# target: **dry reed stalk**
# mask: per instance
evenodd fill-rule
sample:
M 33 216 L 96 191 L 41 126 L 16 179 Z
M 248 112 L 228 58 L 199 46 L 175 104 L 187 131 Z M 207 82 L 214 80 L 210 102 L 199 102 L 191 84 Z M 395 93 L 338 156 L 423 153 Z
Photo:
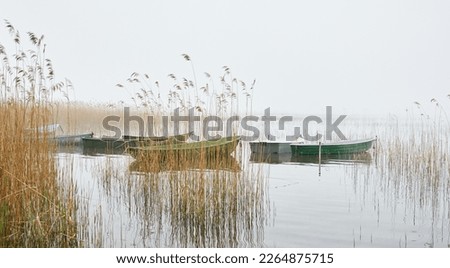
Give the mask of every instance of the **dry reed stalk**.
M 57 180 L 53 157 L 54 145 L 48 141 L 48 133 L 42 133 L 37 129 L 50 123 L 49 119 L 53 94 L 60 91 L 64 84 L 54 81 L 54 72 L 51 61 L 45 58 L 45 46 L 42 42 L 44 36 L 38 37 L 32 33 L 27 33 L 34 49 L 28 50 L 22 48 L 19 32 L 6 20 L 6 27 L 14 39 L 15 53 L 11 59 L 4 45 L 0 45 L 0 54 L 2 61 L 0 68 L 0 136 L 0 247 L 70 247 L 77 246 L 76 206 L 74 202 L 72 193 L 61 191 Z

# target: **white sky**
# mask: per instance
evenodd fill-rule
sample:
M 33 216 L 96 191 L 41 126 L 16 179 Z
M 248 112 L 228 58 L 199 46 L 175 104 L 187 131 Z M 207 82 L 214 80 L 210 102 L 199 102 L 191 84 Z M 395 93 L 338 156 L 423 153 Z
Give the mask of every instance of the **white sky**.
M 126 79 L 133 72 L 147 73 L 156 80 L 168 81 L 167 74 L 191 74 L 191 66 L 182 59 L 181 54 L 186 53 L 191 56 L 198 77 L 206 71 L 217 77 L 222 74 L 222 65 L 230 66 L 234 75 L 250 84 L 253 79 L 257 80 L 253 109 L 262 113 L 264 108 L 270 107 L 274 113 L 308 114 L 324 112 L 326 104 L 333 106 L 335 111 L 349 114 L 402 113 L 416 101 L 429 104 L 431 97 L 450 107 L 450 48 L 450 1 L 379 0 L 375 1 L 260 1 L 182 1 L 11 1 L 1 3 L 0 18 L 9 20 L 24 36 L 27 31 L 45 35 L 48 55 L 52 59 L 58 78 L 68 77 L 74 83 L 77 100 L 112 102 L 129 99 L 129 95 L 114 86 Z M 3 26 L 0 32 L 0 43 L 9 38 Z

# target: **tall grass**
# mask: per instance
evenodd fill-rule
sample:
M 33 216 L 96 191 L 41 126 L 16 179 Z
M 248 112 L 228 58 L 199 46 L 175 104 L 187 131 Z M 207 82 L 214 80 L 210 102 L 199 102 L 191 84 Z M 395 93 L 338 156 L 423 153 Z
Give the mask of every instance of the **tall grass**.
M 43 41 L 43 36 L 39 37 L 31 32 L 26 33 L 31 44 L 23 48 L 20 33 L 9 22 L 5 20 L 6 28 L 13 40 L 12 44 L 0 44 L 0 56 L 2 61 L 0 69 L 0 208 L 0 247 L 70 247 L 77 246 L 76 227 L 76 205 L 71 192 L 62 192 L 57 181 L 53 155 L 54 147 L 47 139 L 47 133 L 42 133 L 36 129 L 49 123 L 53 97 L 62 92 L 65 83 L 55 81 L 53 67 L 51 61 L 45 57 L 45 45 Z M 12 50 L 13 54 L 8 53 L 8 49 Z
M 84 225 L 79 234 L 83 246 L 125 246 L 214 247 L 263 246 L 265 221 L 269 210 L 266 179 L 259 169 L 243 168 L 246 161 L 246 148 L 238 147 L 233 154 L 218 152 L 214 155 L 203 154 L 195 155 L 164 155 L 155 151 L 149 157 L 131 162 L 126 170 L 122 169 L 123 164 L 129 161 L 128 157 L 102 156 L 89 162 L 100 161 L 98 165 L 87 164 L 91 177 L 98 178 L 101 182 L 100 190 L 102 194 L 99 198 L 104 202 L 92 207 L 82 201 L 80 212 Z M 213 83 L 213 79 L 207 74 L 208 83 L 198 87 L 195 71 L 191 63 L 194 79 L 183 78 L 179 79 L 173 73 L 168 76 L 169 81 L 175 82 L 173 88 L 161 89 L 159 81 L 152 81 L 147 74 L 133 73 L 125 84 L 117 84 L 119 88 L 129 91 L 135 104 L 131 112 L 144 118 L 151 116 L 155 120 L 152 125 L 154 134 L 165 134 L 162 128 L 162 117 L 171 115 L 174 109 L 179 109 L 180 114 L 185 113 L 191 108 L 203 118 L 209 115 L 224 117 L 233 115 L 239 111 L 237 91 L 238 79 L 232 78 L 229 67 L 224 67 L 224 75 L 219 78 L 222 86 L 217 93 L 209 83 Z M 59 105 L 57 116 L 64 125 L 91 126 L 96 134 L 108 134 L 100 127 L 104 117 L 110 115 L 118 115 L 123 119 L 123 103 L 100 107 L 83 104 L 74 106 Z M 116 217 L 123 219 L 128 217 L 139 224 L 137 237 L 122 237 L 124 230 L 111 230 L 118 227 L 107 222 Z M 126 207 L 129 215 L 117 215 L 117 211 L 108 210 L 110 206 L 114 209 Z M 249 94 L 245 88 L 245 83 L 241 82 L 240 92 Z M 186 123 L 179 131 L 185 132 L 189 130 Z M 73 115 L 67 121 L 63 115 L 67 113 Z M 192 63 L 191 57 L 183 55 L 184 59 Z M 134 134 L 139 134 L 134 123 L 133 128 Z M 197 125 L 195 134 L 202 134 Z M 86 166 L 74 168 L 84 170 Z M 69 163 L 75 160 L 68 158 Z
M 88 157 L 69 154 L 58 158 L 59 165 L 69 173 L 73 172 L 74 181 L 79 185 L 75 190 L 80 197 L 79 202 L 81 218 L 85 218 L 81 223 L 79 235 L 82 245 L 86 247 L 260 247 L 264 245 L 264 235 L 270 211 L 268 196 L 268 181 L 260 173 L 260 168 L 228 169 L 230 165 L 214 166 L 198 170 L 199 165 L 182 167 L 177 165 L 178 170 L 147 170 L 150 164 L 142 163 L 137 167 L 135 160 L 124 156 L 104 155 L 106 156 Z M 73 166 L 73 170 L 68 170 L 69 166 Z
M 229 66 L 222 66 L 223 74 L 215 76 L 206 71 L 201 79 L 196 74 L 192 58 L 186 54 L 182 54 L 182 57 L 189 63 L 192 70 L 192 76 L 181 76 L 172 73 L 168 74 L 166 82 L 158 80 L 145 73 L 134 72 L 122 83 L 116 85 L 119 89 L 127 91 L 137 110 L 141 111 L 145 111 L 145 115 L 156 117 L 159 123 L 164 121 L 160 118 L 164 115 L 173 115 L 176 108 L 181 116 L 188 115 L 189 110 L 194 111 L 195 116 L 199 117 L 200 121 L 195 122 L 194 126 L 197 134 L 201 139 L 203 135 L 202 128 L 202 123 L 205 118 L 209 116 L 219 117 L 224 121 L 231 117 L 246 115 L 251 114 L 252 110 L 252 97 L 255 87 L 256 79 L 250 85 L 234 76 Z M 235 123 L 228 127 L 228 133 L 222 134 L 222 136 L 233 134 L 241 134 Z M 187 130 L 187 123 L 182 123 L 183 130 Z
M 383 214 L 385 210 L 393 210 L 393 218 L 397 218 L 407 225 L 418 226 L 431 225 L 430 233 L 419 233 L 427 242 L 424 246 L 430 247 L 448 244 L 450 224 L 448 220 L 450 216 L 450 141 L 448 136 L 450 126 L 440 107 L 436 107 L 431 116 L 426 113 L 420 104 L 416 103 L 417 108 L 408 110 L 406 116 L 392 116 L 377 123 L 365 122 L 361 124 L 362 132 L 369 130 L 378 135 L 378 139 L 373 154 L 373 165 L 366 168 L 355 167 L 351 169 L 354 180 L 354 188 L 363 203 L 370 204 L 378 216 L 378 221 L 383 220 Z M 399 240 L 399 247 L 409 247 L 408 243 L 412 238 L 406 234 Z

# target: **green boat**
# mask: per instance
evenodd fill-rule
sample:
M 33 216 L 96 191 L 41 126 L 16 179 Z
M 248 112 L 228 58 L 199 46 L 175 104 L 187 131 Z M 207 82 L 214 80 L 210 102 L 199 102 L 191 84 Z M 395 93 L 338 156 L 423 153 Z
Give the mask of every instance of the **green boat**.
M 157 161 L 163 161 L 172 160 L 176 161 L 189 158 L 194 158 L 200 161 L 203 159 L 219 159 L 222 157 L 226 157 L 233 153 L 240 140 L 239 136 L 235 136 L 231 137 L 226 137 L 214 140 L 203 141 L 187 143 L 163 144 L 159 145 L 142 147 L 128 147 L 126 151 L 136 159 L 157 159 Z
M 377 138 L 372 138 L 371 139 L 348 141 L 343 141 L 330 143 L 314 144 L 291 144 L 291 149 L 292 155 L 296 156 L 301 155 L 319 155 L 319 151 L 321 155 L 334 155 L 351 154 L 362 153 L 368 151 L 373 145 Z

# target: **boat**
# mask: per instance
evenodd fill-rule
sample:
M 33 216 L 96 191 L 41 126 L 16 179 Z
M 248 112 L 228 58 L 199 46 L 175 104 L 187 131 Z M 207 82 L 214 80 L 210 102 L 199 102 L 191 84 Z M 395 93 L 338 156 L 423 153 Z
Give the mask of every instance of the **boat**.
M 57 144 L 57 145 L 62 146 L 68 146 L 72 145 L 73 146 L 80 145 L 82 141 L 83 138 L 92 138 L 94 134 L 92 132 L 90 133 L 79 134 L 71 135 L 63 135 L 51 137 L 49 139 Z
M 250 144 L 251 153 L 257 155 L 279 154 L 284 154 L 288 153 L 289 154 L 291 153 L 291 149 L 290 145 L 293 143 L 289 142 L 280 142 L 270 141 L 266 141 L 264 142 L 252 142 L 248 143 Z
M 191 158 L 200 161 L 207 158 L 212 159 L 219 159 L 223 157 L 227 157 L 233 153 L 240 140 L 240 136 L 234 136 L 230 137 L 226 137 L 212 140 L 210 140 L 187 143 L 163 144 L 159 145 L 142 147 L 128 147 L 126 151 L 132 156 L 137 159 L 156 159 L 156 161 L 163 162 L 169 160 L 176 161 Z
M 172 136 L 142 136 L 128 135 L 124 135 L 123 134 L 122 139 L 129 141 L 130 140 L 147 141 L 162 142 L 186 142 L 189 137 L 194 133 L 192 130 L 191 132 Z
M 167 144 L 182 143 L 186 141 L 192 133 L 191 132 L 187 133 L 173 136 L 138 136 L 124 135 L 120 138 L 110 137 L 86 137 L 82 138 L 83 149 L 83 153 L 88 155 L 103 154 L 124 154 L 126 147 L 132 147 L 151 146 L 156 145 Z
M 292 155 L 296 156 L 303 155 L 330 155 L 353 154 L 362 153 L 367 151 L 372 148 L 373 144 L 376 140 L 376 138 L 370 138 L 370 139 L 346 141 L 333 142 L 329 143 L 310 144 L 306 144 L 296 143 L 290 145 Z

